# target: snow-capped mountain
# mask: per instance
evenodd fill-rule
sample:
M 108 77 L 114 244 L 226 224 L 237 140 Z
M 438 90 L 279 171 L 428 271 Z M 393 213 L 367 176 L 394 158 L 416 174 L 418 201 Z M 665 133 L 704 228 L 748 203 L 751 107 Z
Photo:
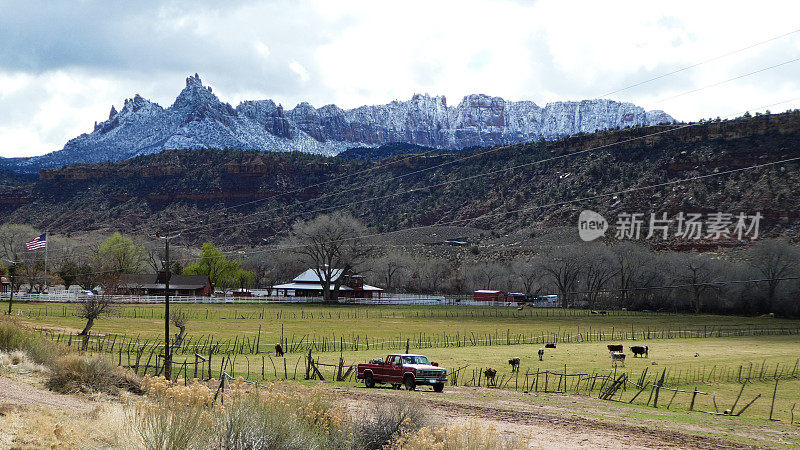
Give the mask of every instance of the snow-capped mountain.
M 5 162 L 15 170 L 28 171 L 62 166 L 77 162 L 115 161 L 171 149 L 228 148 L 269 151 L 296 151 L 332 155 L 354 147 L 375 147 L 389 143 L 400 142 L 445 149 L 458 149 L 475 146 L 487 146 L 545 139 L 555 139 L 576 133 L 636 125 L 650 125 L 674 121 L 672 117 L 662 111 L 647 111 L 635 105 L 608 100 L 591 100 L 549 103 L 543 108 L 530 101 L 515 102 L 480 94 L 466 96 L 456 107 L 449 107 L 444 96 L 415 95 L 408 101 L 343 110 L 334 104 L 316 108 L 305 102 L 288 111 L 271 100 L 244 101 L 235 108 L 219 99 L 196 75 L 186 78 L 186 85 L 171 107 L 164 108 L 137 95 L 127 100 L 118 112 L 112 105 L 108 120 L 95 124 L 94 132 L 73 138 L 60 150 L 41 156 Z

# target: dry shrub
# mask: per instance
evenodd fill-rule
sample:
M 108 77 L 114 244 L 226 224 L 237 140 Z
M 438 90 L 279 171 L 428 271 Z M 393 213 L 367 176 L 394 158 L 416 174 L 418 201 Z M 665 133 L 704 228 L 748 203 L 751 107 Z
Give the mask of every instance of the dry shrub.
M 138 441 L 137 446 L 150 450 L 193 448 L 194 449 L 213 448 L 213 438 L 215 421 L 211 407 L 213 396 L 207 387 L 196 383 L 188 386 L 183 386 L 170 382 L 163 378 L 146 377 L 142 381 L 142 386 L 153 401 L 138 401 L 129 421 L 134 438 Z
M 0 350 L 10 352 L 16 350 L 20 350 L 25 352 L 30 360 L 37 364 L 41 364 L 52 367 L 56 359 L 67 351 L 61 346 L 47 339 L 40 335 L 24 331 L 18 326 L 6 319 L 0 325 Z
M 353 423 L 354 446 L 359 449 L 372 450 L 378 450 L 383 448 L 402 433 L 414 432 L 422 427 L 424 418 L 423 413 L 424 408 L 418 402 L 408 398 L 395 398 L 382 403 L 375 403 L 374 407 Z
M 395 450 L 512 450 L 528 448 L 525 444 L 516 440 L 503 437 L 493 425 L 486 426 L 486 424 L 479 421 L 472 421 L 466 424 L 443 427 L 423 427 L 417 431 L 403 432 L 400 437 L 386 447 Z
M 240 449 L 264 448 L 303 449 L 315 448 L 336 449 L 352 448 L 353 437 L 350 425 L 347 421 L 343 411 L 335 408 L 328 397 L 315 390 L 301 392 L 283 391 L 274 385 L 268 389 L 250 390 L 234 387 L 230 395 L 226 395 L 225 404 L 219 416 L 220 447 Z
M 90 393 L 107 393 L 116 395 L 125 390 L 137 393 L 142 393 L 139 378 L 130 371 L 116 365 L 109 359 L 100 355 L 90 356 L 75 354 L 70 354 L 58 358 L 53 365 L 53 372 L 47 383 L 47 387 L 54 391 L 62 393 L 75 393 L 79 392 Z
M 33 372 L 44 373 L 48 373 L 50 370 L 46 367 L 31 360 L 25 351 L 19 350 L 13 350 L 15 351 L 8 352 L 0 351 L 0 366 L 12 372 L 21 373 Z

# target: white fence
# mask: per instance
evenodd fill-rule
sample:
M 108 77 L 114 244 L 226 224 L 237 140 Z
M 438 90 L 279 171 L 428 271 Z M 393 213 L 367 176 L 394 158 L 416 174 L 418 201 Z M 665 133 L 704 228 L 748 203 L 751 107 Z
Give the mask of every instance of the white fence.
M 340 298 L 338 303 L 345 304 L 378 305 L 450 305 L 500 307 L 518 307 L 516 302 L 474 301 L 471 295 L 459 296 L 428 296 L 412 294 L 383 294 L 383 298 Z M 211 296 L 170 296 L 170 303 L 235 304 L 270 303 L 321 303 L 321 297 L 254 296 L 227 296 L 223 297 Z M 57 291 L 44 294 L 14 293 L 14 302 L 52 302 L 65 303 L 82 302 L 89 298 L 86 294 L 66 291 Z M 115 295 L 111 297 L 114 302 L 129 304 L 156 304 L 165 302 L 163 296 L 147 296 Z M 535 307 L 553 307 L 554 305 L 545 302 L 531 305 Z M 8 301 L 9 293 L 2 293 L 0 299 Z

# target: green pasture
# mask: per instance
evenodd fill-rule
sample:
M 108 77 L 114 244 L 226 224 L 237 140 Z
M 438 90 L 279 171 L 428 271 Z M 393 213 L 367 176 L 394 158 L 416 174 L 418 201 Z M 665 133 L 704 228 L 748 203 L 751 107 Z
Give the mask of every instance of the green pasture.
M 171 312 L 184 311 L 189 320 L 187 331 L 190 335 L 213 335 L 215 340 L 233 339 L 237 337 L 256 338 L 261 329 L 261 343 L 267 348 L 280 340 L 282 331 L 284 340 L 337 341 L 358 336 L 365 340 L 380 342 L 390 340 L 421 339 L 441 342 L 446 335 L 449 340 L 456 336 L 484 340 L 489 336 L 503 338 L 508 335 L 543 336 L 549 341 L 569 339 L 582 340 L 588 332 L 593 340 L 619 338 L 625 334 L 658 338 L 662 332 L 674 337 L 680 337 L 680 332 L 689 330 L 702 335 L 711 335 L 720 330 L 756 330 L 782 327 L 800 329 L 800 321 L 775 318 L 610 311 L 607 315 L 591 315 L 588 311 L 528 308 L 522 311 L 512 307 L 398 306 L 330 306 L 314 304 L 238 304 L 234 305 L 172 304 Z M 125 305 L 116 307 L 112 315 L 97 320 L 92 331 L 98 333 L 137 336 L 143 339 L 160 339 L 163 334 L 163 305 Z M 86 321 L 75 316 L 75 304 L 18 303 L 14 307 L 15 313 L 38 325 L 76 330 L 82 329 Z

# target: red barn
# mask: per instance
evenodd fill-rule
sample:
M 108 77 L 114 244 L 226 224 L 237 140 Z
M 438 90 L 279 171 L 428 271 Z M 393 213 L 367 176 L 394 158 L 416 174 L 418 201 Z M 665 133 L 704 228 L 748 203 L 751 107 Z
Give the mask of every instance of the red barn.
M 474 301 L 499 301 L 501 302 L 506 301 L 506 292 L 498 290 L 476 290 L 473 294 Z

